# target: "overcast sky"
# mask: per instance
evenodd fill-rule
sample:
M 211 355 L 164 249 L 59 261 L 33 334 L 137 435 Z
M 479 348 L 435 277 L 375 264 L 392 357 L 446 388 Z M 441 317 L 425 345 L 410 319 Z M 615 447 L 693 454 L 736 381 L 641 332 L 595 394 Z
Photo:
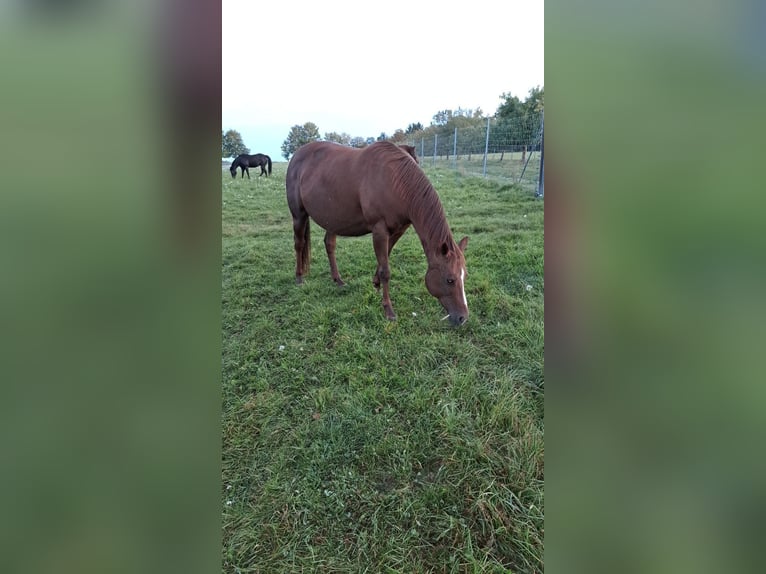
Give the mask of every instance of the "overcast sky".
M 419 122 L 428 127 L 434 114 L 442 109 L 481 108 L 486 115 L 493 114 L 501 102 L 500 95 L 507 91 L 523 100 L 531 87 L 544 85 L 544 4 L 542 0 L 471 0 L 454 8 L 444 1 L 392 0 L 365 2 L 361 0 L 277 0 L 267 3 L 250 0 L 222 0 L 222 129 L 237 129 L 252 153 L 265 153 L 282 162 L 280 147 L 293 125 L 314 122 L 321 132 L 346 132 L 352 136 L 373 137 Z

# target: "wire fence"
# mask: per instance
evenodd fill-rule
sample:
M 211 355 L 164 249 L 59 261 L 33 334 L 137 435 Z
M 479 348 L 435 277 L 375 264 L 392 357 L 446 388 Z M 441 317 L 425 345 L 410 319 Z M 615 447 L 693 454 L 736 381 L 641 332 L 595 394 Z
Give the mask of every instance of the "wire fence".
M 422 164 L 454 170 L 462 174 L 479 176 L 505 182 L 518 184 L 541 197 L 544 193 L 544 116 L 542 112 L 510 119 L 487 118 L 483 123 L 460 128 L 430 127 L 427 133 L 415 133 L 405 143 L 414 146 Z

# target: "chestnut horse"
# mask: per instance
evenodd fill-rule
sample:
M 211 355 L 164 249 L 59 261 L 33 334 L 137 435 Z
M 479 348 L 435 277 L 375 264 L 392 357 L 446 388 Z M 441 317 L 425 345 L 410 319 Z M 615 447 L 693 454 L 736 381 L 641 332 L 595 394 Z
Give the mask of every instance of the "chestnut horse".
M 250 179 L 249 167 L 260 167 L 261 169 L 259 176 L 266 174 L 267 176 L 271 174 L 272 170 L 272 159 L 267 155 L 259 153 L 253 155 L 241 154 L 235 158 L 230 167 L 230 171 L 233 178 L 236 178 L 237 168 L 241 168 L 241 177 L 244 178 L 245 171 Z M 268 171 L 267 173 L 266 167 L 268 167 Z
M 389 293 L 389 256 L 393 247 L 411 224 L 419 236 L 428 264 L 425 280 L 427 289 L 444 307 L 453 326 L 462 325 L 468 318 L 468 308 L 464 288 L 466 273 L 464 254 L 468 238 L 455 243 L 438 195 L 411 152 L 389 142 L 377 142 L 360 150 L 328 142 L 313 142 L 300 147 L 289 163 L 286 176 L 287 203 L 292 214 L 296 257 L 296 283 L 301 284 L 310 264 L 310 218 L 326 231 L 324 239 L 332 278 L 338 286 L 345 285 L 338 272 L 335 256 L 336 236 L 361 236 L 371 233 L 378 265 L 372 281 L 376 289 L 383 288 L 382 303 L 387 319 L 396 320 Z

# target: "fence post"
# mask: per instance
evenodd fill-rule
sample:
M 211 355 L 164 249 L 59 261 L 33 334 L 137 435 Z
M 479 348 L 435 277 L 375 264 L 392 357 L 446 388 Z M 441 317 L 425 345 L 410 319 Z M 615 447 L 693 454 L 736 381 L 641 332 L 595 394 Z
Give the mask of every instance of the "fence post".
M 421 150 L 420 157 L 424 157 L 424 137 L 421 137 Z
M 490 128 L 490 119 L 488 116 L 487 121 L 486 135 L 485 146 L 483 166 L 483 177 L 486 178 L 486 169 L 487 161 L 488 147 Z
M 437 148 L 437 142 L 438 134 L 434 134 L 434 149 L 433 154 L 432 165 L 435 165 Z
M 455 127 L 454 134 L 453 148 L 453 152 L 454 168 L 457 169 L 457 158 L 456 154 L 457 146 L 457 127 Z
M 544 197 L 544 109 L 541 115 L 541 150 L 540 167 L 538 183 L 538 187 L 536 197 Z

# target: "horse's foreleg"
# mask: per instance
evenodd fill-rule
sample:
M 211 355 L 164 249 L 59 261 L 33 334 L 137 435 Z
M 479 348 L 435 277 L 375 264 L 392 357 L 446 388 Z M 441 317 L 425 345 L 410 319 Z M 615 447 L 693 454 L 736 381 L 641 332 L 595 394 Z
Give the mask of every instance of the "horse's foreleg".
M 336 239 L 336 235 L 327 232 L 324 238 L 324 242 L 329 260 L 331 275 L 332 278 L 339 287 L 345 285 L 344 281 L 341 278 L 338 271 L 335 255 Z
M 373 244 L 378 264 L 377 270 L 373 280 L 376 287 L 381 286 L 383 287 L 382 303 L 387 320 L 396 320 L 396 315 L 391 304 L 389 289 L 390 270 L 388 262 L 389 244 L 389 237 L 388 230 L 384 227 L 379 230 L 373 229 Z
M 388 242 L 388 252 L 389 258 L 393 248 L 397 242 L 403 235 L 409 227 L 409 224 L 402 229 L 394 234 L 390 235 Z M 373 284 L 376 290 L 380 290 L 381 283 L 379 275 L 379 268 L 373 277 Z
M 389 257 L 393 248 L 398 241 L 403 235 L 409 227 L 409 225 L 407 225 L 399 231 L 396 232 L 390 236 L 389 241 L 388 251 Z

